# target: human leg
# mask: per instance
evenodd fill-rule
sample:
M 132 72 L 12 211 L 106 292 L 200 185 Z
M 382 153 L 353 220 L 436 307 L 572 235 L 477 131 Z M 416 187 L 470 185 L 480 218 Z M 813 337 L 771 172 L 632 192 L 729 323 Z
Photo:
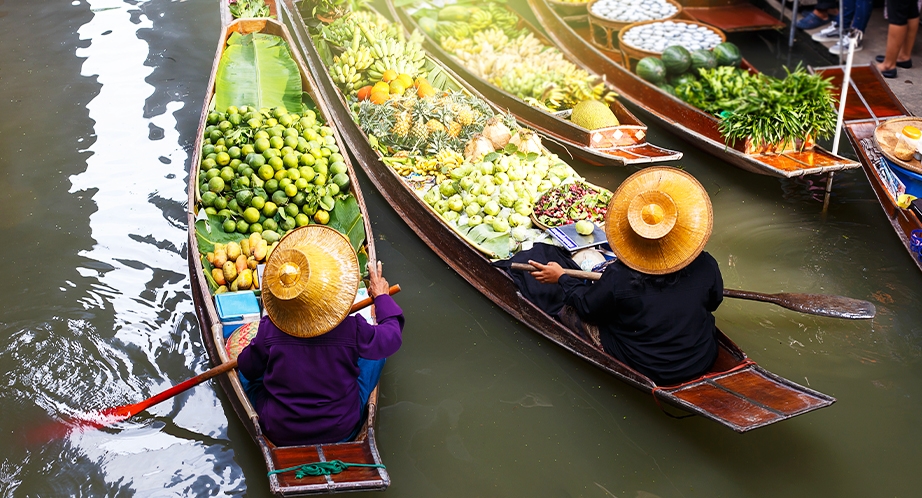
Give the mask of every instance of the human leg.
M 359 358 L 358 363 L 360 371 L 358 379 L 360 402 L 363 410 L 371 393 L 378 384 L 386 359 L 374 360 Z
M 919 17 L 918 15 L 913 19 L 909 19 L 907 26 L 907 30 L 902 44 L 900 48 L 897 60 L 909 60 L 911 57 L 912 50 L 919 27 Z

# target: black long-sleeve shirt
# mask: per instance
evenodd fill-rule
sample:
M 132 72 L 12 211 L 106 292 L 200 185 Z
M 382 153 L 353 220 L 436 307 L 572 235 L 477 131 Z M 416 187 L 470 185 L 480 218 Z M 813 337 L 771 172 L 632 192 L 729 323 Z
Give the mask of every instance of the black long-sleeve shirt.
M 723 300 L 723 282 L 716 260 L 706 252 L 702 252 L 691 264 L 676 274 L 663 276 L 666 280 L 675 279 L 673 284 L 661 286 L 654 285 L 652 279 L 632 270 L 619 261 L 607 267 L 598 282 L 590 283 L 564 275 L 558 280 L 566 295 L 566 304 L 574 307 L 581 318 L 599 326 L 601 342 L 606 351 L 662 385 L 676 384 L 700 375 L 708 370 L 716 358 L 718 350 L 715 321 L 712 313 Z

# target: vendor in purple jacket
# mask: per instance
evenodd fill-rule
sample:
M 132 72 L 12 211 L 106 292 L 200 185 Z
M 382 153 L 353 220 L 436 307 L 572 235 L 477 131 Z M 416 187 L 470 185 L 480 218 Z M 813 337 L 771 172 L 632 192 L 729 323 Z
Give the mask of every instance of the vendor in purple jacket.
M 270 255 L 262 281 L 262 296 L 267 316 L 262 318 L 256 336 L 238 356 L 239 372 L 255 386 L 247 391 L 254 403 L 263 433 L 276 445 L 285 446 L 340 442 L 354 437 L 361 426 L 366 399 L 377 384 L 385 358 L 397 351 L 401 345 L 404 320 L 401 309 L 388 294 L 389 285 L 381 273 L 382 263 L 369 263 L 369 293 L 374 299 L 377 325 L 370 324 L 360 315 L 348 316 L 361 280 L 356 254 L 347 238 L 334 229 L 321 225 L 308 225 L 288 233 Z

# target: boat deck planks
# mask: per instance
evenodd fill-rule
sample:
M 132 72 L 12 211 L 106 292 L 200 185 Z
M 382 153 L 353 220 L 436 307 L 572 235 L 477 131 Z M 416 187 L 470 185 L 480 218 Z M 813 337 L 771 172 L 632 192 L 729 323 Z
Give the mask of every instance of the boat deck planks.
M 801 155 L 782 157 L 770 154 L 744 154 L 744 144 L 739 141 L 730 146 L 725 142 L 720 132 L 718 119 L 662 91 L 655 86 L 643 80 L 622 64 L 623 56 L 620 52 L 601 49 L 592 43 L 587 16 L 562 17 L 544 0 L 528 0 L 536 17 L 550 37 L 565 54 L 605 76 L 621 97 L 643 109 L 671 130 L 705 151 L 720 157 L 733 165 L 750 172 L 775 177 L 792 177 L 830 172 L 860 167 L 859 163 L 831 154 L 819 147 L 814 147 L 813 151 L 816 155 L 812 157 Z M 744 66 L 751 69 L 744 60 Z
M 382 167 L 378 153 L 368 145 L 367 138 L 353 120 L 348 106 L 329 76 L 303 25 L 303 19 L 294 6 L 294 0 L 281 0 L 282 11 L 290 17 L 296 39 L 310 66 L 319 76 L 319 90 L 333 106 L 332 110 L 351 152 L 385 200 L 430 249 L 480 292 L 525 325 L 561 347 L 632 386 L 652 394 L 658 400 L 717 422 L 737 432 L 744 432 L 793 417 L 834 403 L 835 399 L 772 374 L 750 361 L 735 343 L 718 330 L 719 351 L 718 358 L 708 375 L 679 386 L 657 386 L 652 380 L 604 352 L 598 345 L 592 344 L 523 297 L 508 274 L 492 265 L 491 261 L 467 243 L 441 220 L 405 183 L 391 168 Z M 708 390 L 715 396 L 693 396 L 697 389 Z
M 763 10 L 745 1 L 728 5 L 723 5 L 706 7 L 688 6 L 683 7 L 683 11 L 692 19 L 715 26 L 726 32 L 754 31 L 759 30 L 785 28 L 785 24 Z

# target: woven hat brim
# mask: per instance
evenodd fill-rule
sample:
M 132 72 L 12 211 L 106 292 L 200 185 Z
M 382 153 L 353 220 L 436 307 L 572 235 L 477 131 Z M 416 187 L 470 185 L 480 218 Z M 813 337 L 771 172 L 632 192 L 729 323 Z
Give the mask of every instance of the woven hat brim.
M 632 175 L 616 190 L 609 205 L 606 220 L 606 235 L 615 255 L 628 267 L 647 274 L 667 274 L 680 270 L 692 262 L 702 251 L 711 233 L 713 225 L 713 212 L 709 197 L 703 187 L 693 176 L 679 169 L 668 167 L 655 167 L 645 169 Z M 627 211 L 635 197 L 649 191 L 663 192 L 673 199 L 677 207 L 677 215 L 675 224 L 668 234 L 658 239 L 647 239 L 634 232 L 628 220 Z
M 285 262 L 280 260 L 289 249 L 303 252 L 308 262 L 307 276 L 308 282 L 303 291 L 292 299 L 283 299 L 273 294 L 271 285 L 264 280 L 262 288 L 263 302 L 270 320 L 282 331 L 296 337 L 314 337 L 327 333 L 341 323 L 349 313 L 361 280 L 357 256 L 347 237 L 334 229 L 323 225 L 309 225 L 290 232 L 281 240 L 270 257 L 264 279 L 275 279 L 273 271 Z

